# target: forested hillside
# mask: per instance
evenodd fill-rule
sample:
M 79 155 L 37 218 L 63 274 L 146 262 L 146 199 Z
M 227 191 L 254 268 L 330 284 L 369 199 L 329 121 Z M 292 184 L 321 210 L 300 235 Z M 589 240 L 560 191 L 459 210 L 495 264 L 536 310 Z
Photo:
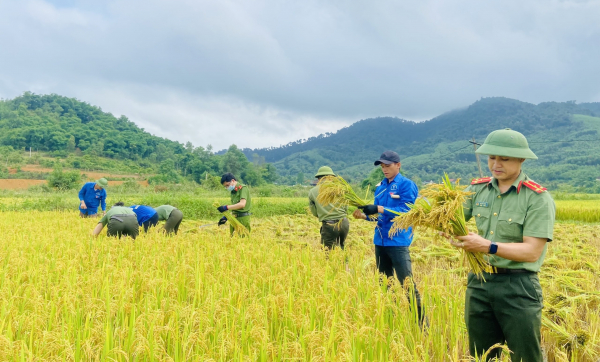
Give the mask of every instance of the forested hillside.
M 425 181 L 437 180 L 443 172 L 449 172 L 452 177 L 472 178 L 478 175 L 473 146 L 467 141 L 475 137 L 480 144 L 493 129 L 512 128 L 525 134 L 531 142 L 531 147 L 541 159 L 527 162 L 526 169 L 536 180 L 554 187 L 565 185 L 592 188 L 600 184 L 595 178 L 600 178 L 600 119 L 600 103 L 549 102 L 536 105 L 506 98 L 484 98 L 465 108 L 449 112 L 425 122 L 417 123 L 396 118 L 384 117 L 362 120 L 333 134 L 323 135 L 277 148 L 249 150 L 243 150 L 247 154 L 257 154 L 276 165 L 283 179 L 293 182 L 300 176 L 309 176 L 321 165 L 330 165 L 340 173 L 351 179 L 362 180 L 373 168 L 372 162 L 383 150 L 390 149 L 397 151 L 402 157 L 404 171 L 413 178 Z M 483 169 L 487 175 L 486 158 L 482 157 Z
M 239 150 L 235 145 L 218 154 L 213 153 L 211 147 L 195 147 L 190 143 L 185 145 L 149 134 L 123 116 L 116 117 L 102 109 L 74 99 L 55 95 L 38 95 L 26 93 L 12 100 L 0 100 L 0 155 L 3 160 L 0 169 L 0 179 L 9 173 L 7 168 L 24 163 L 23 154 L 31 148 L 34 153 L 62 159 L 61 163 L 71 168 L 100 169 L 119 167 L 133 173 L 153 174 L 151 182 L 179 182 L 183 177 L 201 183 L 225 172 L 232 172 L 245 182 L 254 185 L 275 182 L 290 184 L 306 183 L 320 166 L 327 165 L 354 182 L 360 182 L 374 170 L 373 162 L 383 150 L 392 149 L 401 154 L 404 173 L 418 181 L 436 180 L 446 171 L 454 178 L 468 179 L 478 176 L 477 164 L 470 139 L 475 138 L 480 144 L 491 130 L 510 127 L 525 134 L 540 160 L 527 162 L 525 166 L 531 177 L 548 187 L 579 188 L 600 193 L 600 103 L 549 102 L 536 105 L 506 98 L 484 98 L 465 108 L 448 112 L 425 122 L 415 122 L 389 117 L 362 120 L 331 134 L 322 135 L 276 148 Z M 486 158 L 482 157 L 483 171 L 487 175 Z
M 259 160 L 255 163 L 250 163 L 239 149 L 234 145 L 223 155 L 214 155 L 210 147 L 194 147 L 190 142 L 186 145 L 152 135 L 137 126 L 124 116 L 116 117 L 102 109 L 74 99 L 53 94 L 49 95 L 38 95 L 27 92 L 21 96 L 11 100 L 0 100 L 0 153 L 6 160 L 0 173 L 7 173 L 6 166 L 17 166 L 25 161 L 21 158 L 22 152 L 31 150 L 37 154 L 42 153 L 47 156 L 65 158 L 67 167 L 93 169 L 101 169 L 107 165 L 106 159 L 121 160 L 111 164 L 126 167 L 129 172 L 144 172 L 158 174 L 150 181 L 163 182 L 178 182 L 182 176 L 199 182 L 207 179 L 211 175 L 219 175 L 223 172 L 232 172 L 248 183 L 257 185 L 266 182 L 273 182 L 277 176 L 274 167 Z

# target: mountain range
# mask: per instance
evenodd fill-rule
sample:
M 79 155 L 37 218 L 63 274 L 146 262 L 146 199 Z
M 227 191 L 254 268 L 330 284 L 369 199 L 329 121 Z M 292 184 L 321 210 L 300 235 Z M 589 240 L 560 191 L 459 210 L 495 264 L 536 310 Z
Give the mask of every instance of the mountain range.
M 401 155 L 403 173 L 418 182 L 437 181 L 445 171 L 453 178 L 468 180 L 479 175 L 472 139 L 481 144 L 490 132 L 497 129 L 510 128 L 524 133 L 539 160 L 527 160 L 524 167 L 529 176 L 546 187 L 580 189 L 600 191 L 600 103 L 550 102 L 535 104 L 499 97 L 483 98 L 464 108 L 453 110 L 427 121 L 415 122 L 392 117 L 381 117 L 361 120 L 334 133 L 323 134 L 279 147 L 240 150 L 233 145 L 228 150 L 214 154 L 210 148 L 194 147 L 151 135 L 124 116 L 118 118 L 100 108 L 75 99 L 56 95 L 38 95 L 28 92 L 11 100 L 0 100 L 0 154 L 32 149 L 52 156 L 70 159 L 79 156 L 78 162 L 93 162 L 93 157 L 122 160 L 130 165 L 160 172 L 171 169 L 198 182 L 211 174 L 217 176 L 224 172 L 233 172 L 249 183 L 272 182 L 276 177 L 274 165 L 278 174 L 277 183 L 290 184 L 309 181 L 320 166 L 327 165 L 352 182 L 361 182 L 378 169 L 372 164 L 384 150 L 394 150 Z M 488 175 L 486 157 L 482 157 L 483 176 Z
M 324 134 L 301 141 L 292 142 L 282 147 L 242 150 L 249 158 L 256 154 L 277 167 L 283 181 L 292 182 L 300 173 L 310 177 L 321 165 L 329 165 L 339 174 L 355 182 L 364 178 L 374 169 L 373 163 L 383 151 L 390 149 L 400 154 L 404 173 L 415 179 L 423 181 L 438 180 L 445 171 L 450 177 L 468 179 L 479 176 L 473 144 L 468 141 L 475 139 L 480 145 L 491 131 L 506 128 L 517 130 L 527 136 L 531 148 L 540 159 L 526 161 L 524 169 L 535 180 L 553 187 L 568 185 L 575 187 L 593 187 L 600 183 L 596 181 L 600 175 L 600 103 L 546 102 L 537 105 L 503 97 L 481 98 L 468 107 L 451 111 L 427 121 L 415 122 L 392 117 L 381 117 L 361 120 L 332 134 Z M 489 175 L 486 157 L 482 157 L 483 176 Z

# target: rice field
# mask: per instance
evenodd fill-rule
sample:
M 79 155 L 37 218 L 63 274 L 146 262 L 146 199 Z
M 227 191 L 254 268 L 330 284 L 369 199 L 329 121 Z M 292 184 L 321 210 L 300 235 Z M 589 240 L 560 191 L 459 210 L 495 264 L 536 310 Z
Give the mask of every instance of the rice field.
M 556 202 L 556 216 L 557 220 L 572 221 L 579 221 L 591 223 L 596 223 L 600 222 L 600 200 L 561 200 Z
M 459 265 L 460 252 L 425 234 L 417 234 L 411 249 L 416 282 L 422 295 L 430 325 L 427 332 L 420 331 L 402 289 L 396 284 L 389 291 L 379 283 L 372 247 L 372 223 L 352 222 L 346 252 L 335 250 L 327 255 L 318 245 L 318 221 L 305 215 L 266 217 L 253 219 L 253 233 L 249 239 L 229 238 L 229 227 L 196 227 L 216 220 L 184 220 L 180 236 L 168 237 L 153 231 L 136 239 L 91 238 L 90 233 L 97 220 L 79 219 L 76 212 L 7 211 L 1 213 L 0 268 L 0 361 L 457 361 L 468 360 L 463 311 L 467 269 Z M 540 277 L 545 297 L 543 345 L 549 361 L 571 361 L 596 362 L 600 357 L 600 317 L 597 311 L 600 303 L 600 226 L 592 224 L 559 223 Z

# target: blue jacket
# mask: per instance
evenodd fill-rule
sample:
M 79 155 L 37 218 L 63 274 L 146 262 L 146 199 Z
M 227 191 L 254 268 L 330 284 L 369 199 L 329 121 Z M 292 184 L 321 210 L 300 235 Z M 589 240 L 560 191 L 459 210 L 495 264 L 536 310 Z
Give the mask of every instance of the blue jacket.
M 92 210 L 96 210 L 100 204 L 102 209 L 104 212 L 106 209 L 106 198 L 107 194 L 105 189 L 98 190 L 94 189 L 95 182 L 89 182 L 85 183 L 79 192 L 79 197 L 80 201 L 84 201 L 88 209 Z
M 375 190 L 375 199 L 374 204 L 392 210 L 399 212 L 406 212 L 410 209 L 406 204 L 414 204 L 418 194 L 418 189 L 415 183 L 411 180 L 406 178 L 399 173 L 390 183 L 387 179 L 383 180 Z M 374 244 L 381 246 L 409 246 L 412 242 L 412 228 L 403 231 L 390 238 L 388 234 L 393 223 L 392 221 L 397 215 L 387 211 L 378 215 L 377 225 L 374 235 Z
M 135 215 L 136 214 L 139 225 L 142 226 L 143 223 L 149 220 L 156 214 L 157 214 L 156 210 L 151 207 L 143 205 L 133 205 L 129 207 L 134 211 Z

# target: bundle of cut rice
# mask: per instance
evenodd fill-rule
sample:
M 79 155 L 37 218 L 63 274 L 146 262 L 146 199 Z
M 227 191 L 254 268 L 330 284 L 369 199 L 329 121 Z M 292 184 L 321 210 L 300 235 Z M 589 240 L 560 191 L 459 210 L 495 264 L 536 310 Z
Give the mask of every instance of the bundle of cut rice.
M 399 216 L 393 219 L 393 225 L 390 231 L 390 237 L 403 230 L 413 227 L 413 231 L 420 228 L 438 230 L 450 235 L 463 236 L 467 235 L 469 231 L 466 224 L 463 207 L 466 197 L 471 194 L 465 191 L 459 184 L 458 179 L 455 185 L 451 183 L 447 174 L 445 174 L 441 184 L 437 184 L 431 185 L 422 190 L 421 195 L 414 204 L 409 205 L 410 209 L 407 213 L 395 213 Z M 471 269 L 479 278 L 483 272 L 493 272 L 493 268 L 488 262 L 485 257 L 485 253 L 479 252 L 468 252 L 463 250 L 465 258 Z
M 325 176 L 320 179 L 318 184 L 319 186 L 319 194 L 317 198 L 318 202 L 324 205 L 332 204 L 338 207 L 347 206 L 351 206 L 360 207 L 368 205 L 373 203 L 358 196 L 351 186 L 351 185 L 340 176 Z
M 227 210 L 223 213 L 223 214 L 231 224 L 233 226 L 234 230 L 234 231 L 240 235 L 248 235 L 249 233 L 248 229 L 242 224 L 238 221 L 236 217 L 234 217 L 231 211 Z M 219 207 L 220 203 L 216 200 L 213 204 L 214 207 Z

